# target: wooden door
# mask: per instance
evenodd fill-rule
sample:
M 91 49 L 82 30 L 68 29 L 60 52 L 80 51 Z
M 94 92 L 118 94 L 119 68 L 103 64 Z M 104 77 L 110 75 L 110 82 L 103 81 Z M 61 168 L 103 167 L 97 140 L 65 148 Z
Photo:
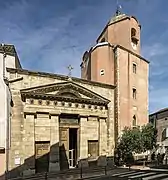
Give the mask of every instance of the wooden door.
M 39 142 L 35 142 L 35 162 L 36 172 L 38 173 L 43 172 L 47 172 L 49 167 L 49 156 L 50 146 L 50 142 L 46 141 L 48 142 L 43 142 L 37 141 Z
M 98 141 L 96 140 L 89 140 L 88 143 L 88 155 L 89 153 L 91 157 L 94 158 L 98 156 L 99 152 L 98 145 Z
M 69 129 L 67 128 L 60 127 L 60 168 L 63 169 L 68 169 L 69 167 L 68 158 L 69 160 Z

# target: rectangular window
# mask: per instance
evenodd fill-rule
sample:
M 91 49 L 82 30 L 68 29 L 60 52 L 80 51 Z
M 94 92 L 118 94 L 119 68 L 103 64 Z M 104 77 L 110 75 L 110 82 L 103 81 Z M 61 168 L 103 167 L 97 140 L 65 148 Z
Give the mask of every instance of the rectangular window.
M 0 148 L 0 154 L 5 154 L 5 148 Z
M 88 140 L 88 153 L 89 157 L 96 158 L 97 157 L 99 153 L 98 144 L 98 140 Z
M 137 93 L 135 88 L 133 88 L 133 99 L 136 99 L 136 95 Z
M 137 69 L 136 64 L 133 63 L 133 73 L 137 74 L 136 73 L 136 67 Z

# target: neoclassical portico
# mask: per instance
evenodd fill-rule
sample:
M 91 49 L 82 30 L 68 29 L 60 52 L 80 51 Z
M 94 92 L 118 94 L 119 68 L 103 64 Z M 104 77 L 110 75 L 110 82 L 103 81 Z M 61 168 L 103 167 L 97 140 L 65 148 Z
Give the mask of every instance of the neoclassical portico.
M 25 156 L 29 157 L 35 155 L 34 161 L 31 162 L 32 169 L 36 167 L 36 171 L 50 170 L 50 171 L 73 167 L 76 165 L 77 159 L 92 158 L 96 158 L 101 155 L 106 155 L 107 147 L 107 125 L 106 121 L 108 116 L 107 112 L 109 100 L 77 84 L 71 81 L 61 83 L 57 83 L 20 90 L 22 100 L 25 104 L 23 109 L 24 117 L 23 129 L 24 133 L 23 144 L 26 148 Z M 39 167 L 42 161 L 45 167 Z

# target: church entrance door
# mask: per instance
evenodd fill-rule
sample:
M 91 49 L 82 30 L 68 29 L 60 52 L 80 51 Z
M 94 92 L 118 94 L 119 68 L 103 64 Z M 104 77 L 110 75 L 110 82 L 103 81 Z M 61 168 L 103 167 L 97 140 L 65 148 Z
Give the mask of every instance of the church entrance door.
M 60 127 L 60 149 L 59 147 L 60 151 L 59 150 L 60 158 L 60 168 L 61 170 L 66 169 L 68 169 L 69 165 L 68 163 L 69 149 L 69 129 L 65 127 Z
M 63 169 L 74 168 L 76 166 L 77 156 L 77 136 L 78 128 L 74 128 L 60 127 L 60 168 Z
M 77 156 L 77 130 L 79 129 L 75 128 L 69 128 L 69 167 L 72 168 L 76 166 Z
M 78 119 L 78 115 L 68 114 L 61 114 L 59 118 L 59 122 L 60 138 L 60 169 L 65 169 L 72 168 L 76 166 L 77 157 L 78 155 L 78 150 L 77 152 L 78 147 L 77 147 L 79 139 L 78 136 L 79 123 Z

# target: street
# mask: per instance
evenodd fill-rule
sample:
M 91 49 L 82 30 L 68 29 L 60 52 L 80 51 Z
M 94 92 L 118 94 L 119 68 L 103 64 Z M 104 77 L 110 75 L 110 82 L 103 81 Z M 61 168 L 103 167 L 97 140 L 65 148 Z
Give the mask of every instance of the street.
M 125 172 L 119 172 L 111 174 L 105 177 L 105 176 L 103 177 L 99 177 L 89 178 L 87 179 L 94 180 L 168 180 L 168 171 L 164 170 L 166 171 L 160 171 L 144 170 L 133 170 L 129 171 L 129 170 Z

